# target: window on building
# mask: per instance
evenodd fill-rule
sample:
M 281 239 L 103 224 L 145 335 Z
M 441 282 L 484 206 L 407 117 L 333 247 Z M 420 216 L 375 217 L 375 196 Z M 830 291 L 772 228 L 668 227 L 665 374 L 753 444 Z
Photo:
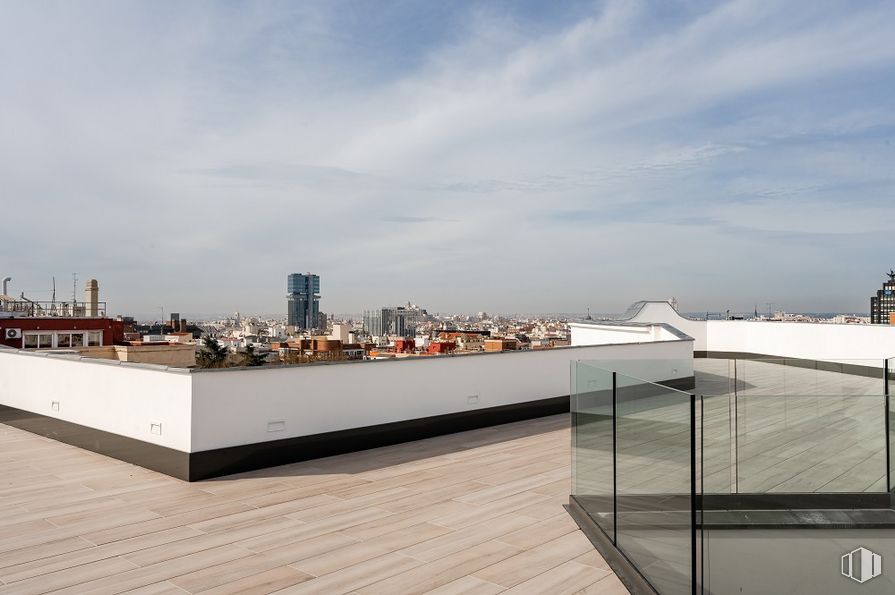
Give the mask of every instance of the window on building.
M 88 346 L 101 346 L 102 342 L 102 332 L 88 332 Z
M 62 348 L 67 348 L 71 346 L 71 335 L 67 333 L 64 334 L 60 332 L 57 336 L 57 347 Z
M 70 346 L 75 348 L 79 347 L 83 347 L 85 343 L 85 338 L 83 333 L 71 333 Z
M 24 348 L 29 349 L 48 349 L 53 348 L 53 335 L 48 333 L 24 333 Z

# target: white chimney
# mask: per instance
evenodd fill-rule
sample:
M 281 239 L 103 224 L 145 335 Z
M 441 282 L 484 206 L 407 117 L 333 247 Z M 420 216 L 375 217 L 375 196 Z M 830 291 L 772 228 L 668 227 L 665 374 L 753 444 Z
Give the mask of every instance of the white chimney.
M 86 317 L 95 317 L 99 316 L 99 289 L 97 280 L 93 279 L 89 279 L 85 287 Z

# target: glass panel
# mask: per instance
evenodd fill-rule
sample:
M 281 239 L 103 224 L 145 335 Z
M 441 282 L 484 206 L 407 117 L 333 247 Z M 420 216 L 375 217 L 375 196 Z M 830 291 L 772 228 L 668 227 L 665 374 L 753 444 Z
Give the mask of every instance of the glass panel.
M 613 510 L 613 433 L 612 372 L 582 362 L 572 362 L 572 401 L 571 405 L 573 429 L 572 435 L 573 443 L 572 466 L 573 480 L 572 491 L 579 503 L 610 538 L 614 537 Z
M 634 378 L 649 382 L 667 385 L 677 389 L 688 390 L 694 385 L 694 362 L 692 358 L 664 358 L 662 359 L 626 359 L 596 360 L 588 361 L 587 363 L 605 370 L 613 371 Z
M 721 595 L 764 594 L 815 595 L 821 594 L 852 595 L 891 595 L 895 590 L 895 578 L 889 561 L 895 558 L 895 529 L 883 526 L 876 528 L 845 528 L 799 527 L 774 528 L 766 521 L 763 526 L 735 528 L 708 527 L 703 531 L 706 547 L 704 576 L 706 593 Z M 879 556 L 875 570 L 869 553 Z M 865 558 L 872 563 L 862 563 L 862 549 L 868 553 Z M 769 520 L 774 511 L 763 511 Z M 856 556 L 849 565 L 848 557 Z M 881 575 L 873 576 L 880 569 Z
M 786 394 L 787 378 L 787 367 L 783 364 L 785 360 L 781 358 L 766 358 L 761 360 L 742 359 L 734 360 L 733 373 L 733 385 L 739 395 Z
M 71 335 L 66 333 L 67 334 L 57 334 L 57 347 L 61 348 L 66 347 L 70 347 L 70 341 Z
M 696 361 L 696 391 L 703 396 L 705 434 L 701 439 L 704 450 L 702 484 L 707 494 L 733 493 L 769 489 L 774 480 L 770 475 L 773 469 L 782 472 L 777 459 L 782 457 L 794 472 L 791 477 L 777 477 L 780 492 L 799 483 L 794 477 L 796 468 L 807 476 L 807 469 L 819 463 L 818 437 L 829 427 L 834 441 L 842 448 L 848 445 L 834 429 L 868 417 L 874 406 L 870 401 L 860 401 L 851 409 L 841 400 L 862 396 L 883 397 L 884 362 L 880 360 L 855 360 L 815 361 L 780 358 L 735 359 L 701 359 Z M 831 486 L 840 485 L 839 491 L 847 491 L 866 482 L 857 480 L 860 470 L 848 470 L 836 465 L 843 460 L 833 456 L 834 465 L 826 469 L 825 476 Z M 877 434 L 861 444 L 860 450 L 851 452 L 854 457 L 866 456 L 860 465 L 869 476 L 877 473 L 866 469 L 879 468 L 882 439 Z M 862 428 L 862 432 L 871 434 L 879 430 L 879 415 Z M 861 488 L 877 490 L 886 485 L 867 478 L 868 485 Z M 823 480 L 824 474 L 818 473 L 802 486 Z M 761 397 L 775 400 L 759 401 L 749 400 Z
M 887 373 L 885 377 L 886 386 L 885 390 L 885 394 L 892 395 L 895 388 L 895 383 L 893 383 L 893 379 L 895 379 L 895 357 L 886 360 L 885 366 Z
M 731 395 L 701 396 L 701 407 L 698 426 L 702 429 L 698 451 L 701 455 L 699 468 L 701 485 L 698 487 L 700 492 L 710 494 L 725 494 L 736 493 L 736 463 L 735 440 L 731 438 L 736 433 L 735 416 L 731 414 L 736 410 L 736 396 Z
M 785 493 L 886 491 L 885 418 L 878 413 L 885 410 L 884 396 L 794 395 L 753 395 L 736 397 L 735 491 L 742 493 Z
M 53 348 L 53 334 L 39 334 L 39 348 L 44 349 Z
M 889 449 L 887 453 L 889 460 L 888 490 L 891 491 L 895 490 L 895 398 L 890 394 L 888 398 L 888 415 L 889 433 L 888 437 L 889 445 Z
M 884 394 L 884 360 L 866 360 L 850 359 L 848 360 L 826 361 L 816 361 L 817 369 L 816 379 L 818 384 L 814 394 L 863 395 L 879 395 Z
M 99 332 L 89 332 L 88 335 L 88 346 L 100 346 L 102 334 Z
M 71 333 L 71 347 L 84 347 L 84 334 L 80 333 Z
M 24 348 L 38 348 L 38 336 L 35 334 L 24 334 Z
M 740 395 L 882 395 L 883 360 L 856 359 L 831 361 L 765 357 L 767 358 L 729 360 L 717 359 L 698 360 L 699 392 L 713 395 L 734 392 Z
M 616 409 L 617 547 L 623 551 L 658 592 L 663 594 L 692 593 L 693 504 L 691 472 L 692 440 L 691 395 L 648 382 L 616 374 Z
M 895 489 L 895 396 L 892 391 L 895 387 L 895 358 L 891 358 L 887 361 L 886 388 L 886 392 L 888 403 L 888 427 L 889 433 L 888 437 L 889 445 L 888 455 L 889 459 L 889 467 L 890 471 L 888 479 L 889 483 L 888 488 L 890 491 Z

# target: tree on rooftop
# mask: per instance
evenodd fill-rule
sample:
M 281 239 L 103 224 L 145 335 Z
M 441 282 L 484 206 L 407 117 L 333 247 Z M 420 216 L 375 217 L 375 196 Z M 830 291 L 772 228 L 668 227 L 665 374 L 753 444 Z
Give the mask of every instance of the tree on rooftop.
M 203 346 L 197 354 L 196 359 L 197 365 L 201 368 L 222 368 L 227 366 L 228 351 L 227 347 L 223 346 L 214 337 L 206 337 L 203 342 Z
M 266 361 L 266 355 L 256 353 L 253 345 L 247 345 L 242 354 L 240 365 L 250 367 L 262 366 Z

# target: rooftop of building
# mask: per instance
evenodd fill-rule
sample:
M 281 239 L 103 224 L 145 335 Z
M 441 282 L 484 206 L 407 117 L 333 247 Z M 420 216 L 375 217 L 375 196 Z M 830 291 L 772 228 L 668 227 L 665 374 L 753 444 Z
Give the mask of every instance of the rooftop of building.
M 415 367 L 369 365 L 335 369 L 272 369 L 266 374 L 233 369 L 227 374 L 199 374 L 157 367 L 73 365 L 65 357 L 31 353 L 3 353 L 8 385 L 2 405 L 48 423 L 44 434 L 97 449 L 91 440 L 54 433 L 60 422 L 71 432 L 114 433 L 129 448 L 150 440 L 142 465 L 164 449 L 186 464 L 185 479 L 216 478 L 190 483 L 0 425 L 0 592 L 239 592 L 408 593 L 419 592 L 622 593 L 626 590 L 565 512 L 571 479 L 569 415 L 559 415 L 499 426 L 497 413 L 528 411 L 527 416 L 546 415 L 540 407 L 569 407 L 568 392 L 599 392 L 575 377 L 569 387 L 569 367 L 606 366 L 618 374 L 659 382 L 695 391 L 700 397 L 700 426 L 675 403 L 642 398 L 630 412 L 622 455 L 634 453 L 637 473 L 620 473 L 617 486 L 629 490 L 645 485 L 668 494 L 683 474 L 667 472 L 678 458 L 695 470 L 695 440 L 676 450 L 652 447 L 657 438 L 692 435 L 679 429 L 700 427 L 702 461 L 720 463 L 719 473 L 701 475 L 706 488 L 778 494 L 874 493 L 888 484 L 883 402 L 885 360 L 856 358 L 895 347 L 893 329 L 842 328 L 804 329 L 797 325 L 764 325 L 759 335 L 721 322 L 709 335 L 707 322 L 680 319 L 668 303 L 647 304 L 656 320 L 577 325 L 577 331 L 604 340 L 545 353 L 521 352 L 502 358 L 439 358 Z M 343 450 L 316 451 L 321 436 L 341 449 L 346 438 L 366 437 L 352 446 L 357 452 L 228 476 L 261 452 L 282 463 L 281 456 L 322 456 Z M 368 450 L 386 432 L 396 441 L 421 437 L 412 432 L 465 430 L 470 419 L 491 427 Z M 648 534 L 650 562 L 674 561 L 685 550 Z M 616 444 L 602 453 L 579 441 L 577 472 L 603 465 Z M 576 477 L 576 487 L 605 486 L 604 476 Z M 755 358 L 780 347 L 789 357 Z M 830 353 L 850 356 L 844 361 L 819 361 Z M 152 417 L 133 404 L 153 403 Z M 65 366 L 64 386 L 54 373 Z M 682 322 L 694 338 L 673 326 Z
M 189 483 L 0 424 L 0 504 L 0 591 L 15 593 L 71 592 L 81 593 L 137 590 L 155 593 L 317 592 L 324 593 L 624 593 L 628 592 L 563 509 L 569 494 L 570 437 L 568 415 L 559 415 L 193 483 Z

